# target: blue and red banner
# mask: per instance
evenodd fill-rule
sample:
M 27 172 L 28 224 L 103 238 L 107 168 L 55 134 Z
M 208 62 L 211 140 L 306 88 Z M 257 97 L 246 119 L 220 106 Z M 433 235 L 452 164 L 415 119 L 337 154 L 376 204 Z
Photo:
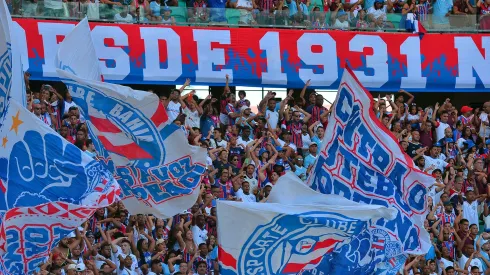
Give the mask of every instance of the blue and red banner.
M 241 28 L 237 29 L 157 26 L 130 24 L 91 23 L 92 33 L 105 81 L 122 84 L 167 84 L 184 83 L 186 78 L 190 78 L 195 85 L 219 85 L 224 83 L 225 75 L 229 74 L 231 85 L 289 87 L 302 87 L 307 80 L 311 79 L 311 86 L 332 89 L 338 89 L 344 68 L 349 65 L 365 87 L 373 91 L 393 91 L 401 88 L 412 91 L 438 91 L 442 92 L 479 91 L 490 91 L 490 34 L 425 34 L 421 40 L 418 34 L 290 30 L 258 28 Z M 23 61 L 34 80 L 57 80 L 54 59 L 60 42 L 74 27 L 76 22 L 16 19 L 18 30 L 15 34 L 22 45 L 20 51 L 25 55 Z

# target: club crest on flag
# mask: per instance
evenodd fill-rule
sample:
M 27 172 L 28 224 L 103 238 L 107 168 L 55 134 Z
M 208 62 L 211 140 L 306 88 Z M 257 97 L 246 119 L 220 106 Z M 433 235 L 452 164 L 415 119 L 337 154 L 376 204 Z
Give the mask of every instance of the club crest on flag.
M 311 212 L 295 215 L 279 215 L 267 224 L 257 228 L 244 245 L 238 261 L 237 274 L 247 274 L 251 269 L 258 274 L 297 274 L 303 271 L 313 269 L 331 255 L 339 244 L 348 242 L 352 235 L 358 234 L 367 227 L 365 223 L 336 213 L 320 212 Z M 278 257 L 278 254 L 281 261 L 278 265 L 271 260 Z M 326 233 L 325 228 L 332 229 Z
M 164 138 L 160 135 L 158 127 L 167 122 L 166 113 L 162 104 L 158 102 L 151 104 L 145 108 L 139 109 L 120 99 L 106 95 L 102 89 L 70 80 L 64 80 L 74 100 L 80 108 L 84 116 L 88 118 L 95 130 L 95 133 L 104 147 L 110 152 L 126 159 L 130 163 L 136 166 L 140 165 L 144 167 L 148 167 L 162 164 L 165 159 L 165 149 L 163 145 Z

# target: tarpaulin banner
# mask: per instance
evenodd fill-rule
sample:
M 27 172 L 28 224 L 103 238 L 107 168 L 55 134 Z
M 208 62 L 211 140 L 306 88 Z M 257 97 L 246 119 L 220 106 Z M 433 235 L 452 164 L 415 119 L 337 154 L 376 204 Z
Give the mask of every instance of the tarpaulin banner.
M 200 192 L 199 187 L 205 171 L 206 149 L 189 145 L 183 130 L 169 119 L 163 105 L 156 94 L 132 89 L 126 86 L 102 82 L 97 62 L 97 54 L 94 48 L 88 23 L 85 19 L 71 32 L 60 46 L 56 60 L 58 71 L 76 103 L 87 120 L 89 131 L 99 156 L 104 159 L 115 174 L 122 188 L 122 199 L 127 209 L 132 213 L 152 214 L 158 217 L 170 217 L 191 207 L 195 202 Z
M 336 252 L 346 246 L 355 238 L 368 230 L 368 221 L 383 218 L 390 218 L 394 216 L 394 211 L 385 207 L 372 205 L 364 205 L 350 201 L 339 196 L 321 194 L 310 190 L 298 193 L 293 202 L 283 200 L 279 203 L 254 203 L 223 201 L 217 201 L 219 249 L 219 258 L 221 266 L 220 274 L 224 275 L 265 274 L 271 275 L 280 274 L 298 274 L 311 270 L 321 270 L 322 274 L 342 274 L 342 267 L 335 263 Z M 275 192 L 280 194 L 275 197 L 281 197 L 282 191 L 290 193 L 287 188 L 299 184 L 308 189 L 302 182 L 283 182 L 274 186 L 270 196 Z
M 119 199 L 119 186 L 109 170 L 102 163 L 95 160 L 58 134 L 15 100 L 10 99 L 7 104 L 6 112 L 0 120 L 0 211 L 5 213 L 1 219 L 0 236 L 0 245 L 1 261 L 8 273 L 1 274 L 31 274 L 40 264 L 46 260 L 51 250 L 58 242 L 93 215 L 97 209 L 108 206 Z
M 305 82 L 311 79 L 311 88 L 320 87 L 326 89 L 338 89 L 344 67 L 349 66 L 365 87 L 374 91 L 393 91 L 401 88 L 414 91 L 490 91 L 489 66 L 490 36 L 486 34 L 425 34 L 422 39 L 418 34 L 398 33 L 376 33 L 362 32 L 285 30 L 261 28 L 238 28 L 234 29 L 218 28 L 176 27 L 128 24 L 91 23 L 92 32 L 103 75 L 108 82 L 124 84 L 167 84 L 184 83 L 186 78 L 190 78 L 195 85 L 210 85 L 223 84 L 227 73 L 230 77 L 230 85 L 289 87 L 303 87 Z M 24 43 L 20 51 L 27 54 L 31 79 L 38 80 L 53 80 L 57 78 L 54 61 L 58 45 L 73 28 L 77 22 L 16 19 L 20 27 L 18 40 Z
M 424 222 L 427 211 L 425 198 L 427 194 L 427 188 L 436 183 L 434 178 L 415 167 L 412 159 L 404 153 L 392 134 L 376 117 L 372 107 L 373 101 L 370 95 L 358 81 L 350 70 L 346 70 L 342 79 L 327 127 L 319 156 L 306 182 L 313 189 L 326 194 L 337 194 L 354 201 L 368 204 L 381 205 L 395 208 L 398 216 L 393 220 L 380 219 L 371 229 L 372 241 L 375 245 L 371 247 L 376 253 L 375 261 L 380 261 L 389 265 L 378 268 L 377 272 L 385 270 L 387 274 L 395 274 L 404 262 L 404 256 L 398 262 L 396 258 L 406 253 L 417 254 L 426 254 L 431 245 L 429 234 L 424 228 Z

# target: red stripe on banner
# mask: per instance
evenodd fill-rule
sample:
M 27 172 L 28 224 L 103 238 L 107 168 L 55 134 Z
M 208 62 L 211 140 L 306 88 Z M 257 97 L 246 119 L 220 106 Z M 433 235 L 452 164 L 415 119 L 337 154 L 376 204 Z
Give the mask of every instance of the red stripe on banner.
M 316 265 L 320 262 L 323 257 L 324 256 L 322 256 L 315 259 L 314 259 L 307 263 L 288 263 L 283 270 L 282 273 L 293 273 L 297 274 L 298 273 L 302 270 L 308 265 Z
M 152 155 L 147 152 L 137 145 L 137 144 L 133 142 L 129 144 L 121 146 L 114 146 L 106 137 L 102 136 L 98 136 L 99 139 L 107 150 L 110 152 L 123 156 L 130 160 L 145 159 L 152 159 Z
M 90 116 L 90 120 L 91 122 L 99 131 L 107 133 L 121 133 L 122 131 L 109 120 Z
M 326 239 L 326 240 L 319 242 L 316 243 L 314 249 L 315 250 L 326 248 L 330 248 L 328 252 L 330 252 L 330 250 L 333 250 L 333 246 L 337 243 L 341 241 L 340 240 L 332 239 Z
M 237 267 L 237 260 L 230 254 L 223 250 L 221 246 L 218 246 L 218 256 L 220 263 L 231 268 L 236 269 Z
M 3 192 L 1 193 L 6 193 L 6 185 L 0 178 L 0 190 Z
M 168 120 L 168 116 L 166 112 L 165 108 L 163 105 L 163 103 L 159 102 L 158 106 L 156 111 L 151 118 L 151 120 L 157 127 L 164 123 L 166 123 Z

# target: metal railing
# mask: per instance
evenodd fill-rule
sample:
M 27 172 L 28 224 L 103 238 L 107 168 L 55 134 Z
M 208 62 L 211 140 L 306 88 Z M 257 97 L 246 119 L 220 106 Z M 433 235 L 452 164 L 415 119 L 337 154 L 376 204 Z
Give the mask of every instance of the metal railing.
M 30 18 L 68 20 L 78 21 L 86 16 L 93 21 L 191 26 L 258 27 L 321 30 L 333 29 L 378 31 L 407 32 L 405 17 L 398 13 L 388 13 L 375 19 L 374 17 L 364 11 L 357 11 L 345 13 L 340 13 L 333 11 L 320 11 L 316 9 L 293 12 L 293 9 L 271 10 L 223 8 L 217 9 L 202 7 L 188 8 L 185 1 L 169 0 L 165 3 L 178 5 L 166 7 L 164 3 L 160 4 L 156 1 L 139 3 L 140 0 L 121 0 L 124 2 L 108 2 L 112 4 L 94 3 L 89 1 L 71 2 L 65 2 L 61 0 L 38 1 L 34 0 L 13 0 L 10 5 L 12 16 L 20 18 Z M 447 11 L 430 14 L 420 15 L 420 21 L 427 31 L 434 32 L 484 32 L 490 30 L 490 15 L 478 16 L 473 14 L 461 15 L 451 14 L 449 7 Z

